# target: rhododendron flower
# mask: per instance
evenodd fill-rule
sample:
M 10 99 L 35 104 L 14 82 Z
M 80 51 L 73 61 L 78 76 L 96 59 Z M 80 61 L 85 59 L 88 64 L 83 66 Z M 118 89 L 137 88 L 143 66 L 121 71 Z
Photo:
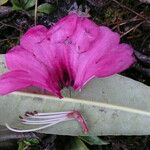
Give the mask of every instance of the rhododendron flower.
M 56 96 L 62 97 L 61 93 L 61 89 L 66 86 L 66 87 L 71 86 L 76 90 L 82 89 L 85 84 L 90 80 L 95 77 L 106 77 L 120 72 L 126 69 L 134 62 L 133 53 L 133 49 L 129 45 L 124 43 L 120 44 L 120 38 L 119 34 L 111 31 L 108 27 L 96 25 L 94 22 L 83 16 L 79 16 L 75 13 L 72 13 L 62 19 L 52 27 L 49 29 L 41 25 L 39 25 L 29 29 L 22 37 L 20 41 L 20 45 L 14 47 L 5 55 L 6 59 L 6 64 L 10 71 L 4 74 L 0 78 L 0 93 L 1 95 L 5 94 L 24 88 L 31 86 L 35 86 L 39 87 L 48 91 L 52 94 Z

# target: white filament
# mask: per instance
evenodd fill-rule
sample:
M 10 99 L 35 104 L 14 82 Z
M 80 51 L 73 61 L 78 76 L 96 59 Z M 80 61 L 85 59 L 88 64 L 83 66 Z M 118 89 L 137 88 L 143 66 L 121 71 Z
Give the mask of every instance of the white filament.
M 67 114 L 72 112 L 73 111 L 69 111 L 67 112 L 63 112 L 47 113 L 38 113 L 33 115 L 29 114 L 28 113 L 26 117 L 25 115 L 25 118 L 20 119 L 20 120 L 22 124 L 31 125 L 45 125 L 40 127 L 29 129 L 24 130 L 18 129 L 17 129 L 10 127 L 6 122 L 6 127 L 10 130 L 16 132 L 31 132 L 36 131 L 47 128 L 48 127 L 52 126 L 58 123 L 70 120 L 74 119 L 73 118 L 69 118 L 68 119 Z

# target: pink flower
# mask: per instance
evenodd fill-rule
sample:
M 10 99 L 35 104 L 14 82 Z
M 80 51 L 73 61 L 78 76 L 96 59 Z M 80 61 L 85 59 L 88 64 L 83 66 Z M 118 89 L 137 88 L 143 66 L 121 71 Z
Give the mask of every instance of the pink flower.
M 133 53 L 133 49 L 127 44 L 120 44 L 120 38 L 119 34 L 111 31 L 108 27 L 96 25 L 93 21 L 90 20 L 85 17 L 78 16 L 75 12 L 62 19 L 51 28 L 49 29 L 41 25 L 39 25 L 29 29 L 22 37 L 20 41 L 20 45 L 16 46 L 9 51 L 6 55 L 6 64 L 10 71 L 4 74 L 0 78 L 0 93 L 1 95 L 5 94 L 24 88 L 31 86 L 36 86 L 45 89 L 55 96 L 61 97 L 61 89 L 66 86 L 72 86 L 76 90 L 82 89 L 85 84 L 90 80 L 95 77 L 106 77 L 120 72 L 128 68 L 134 61 Z

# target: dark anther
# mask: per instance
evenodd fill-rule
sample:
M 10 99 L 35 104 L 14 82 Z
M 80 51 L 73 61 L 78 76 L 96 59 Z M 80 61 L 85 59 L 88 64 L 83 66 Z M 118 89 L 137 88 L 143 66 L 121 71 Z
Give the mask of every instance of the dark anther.
M 19 116 L 19 119 L 23 119 L 23 117 L 21 116 Z

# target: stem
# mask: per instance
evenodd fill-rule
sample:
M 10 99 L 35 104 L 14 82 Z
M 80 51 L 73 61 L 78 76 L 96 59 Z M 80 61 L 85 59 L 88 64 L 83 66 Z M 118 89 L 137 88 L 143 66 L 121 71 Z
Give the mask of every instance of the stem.
M 124 8 L 135 14 L 149 23 L 150 23 L 150 20 L 149 20 L 141 15 L 141 14 L 138 13 L 126 6 L 122 4 L 116 0 L 111 0 L 114 2 L 123 8 Z
M 18 28 L 15 26 L 9 24 L 3 23 L 5 22 L 0 21 L 0 24 L 8 27 L 14 28 L 22 33 L 22 30 Z
M 130 29 L 126 32 L 124 33 L 120 36 L 121 38 L 129 33 L 137 28 L 142 24 L 144 23 L 142 22 L 140 22 L 140 23 Z
M 38 0 L 35 0 L 35 6 L 34 19 L 34 23 L 36 27 L 37 21 L 37 12 Z
M 138 59 L 144 63 L 150 66 L 150 57 L 143 54 L 137 51 L 134 51 L 135 54 Z
M 31 133 L 16 133 L 12 132 L 10 133 L 2 134 L 0 137 L 0 142 L 4 142 L 5 141 L 18 139 L 27 138 L 37 138 L 38 140 L 38 138 L 35 133 L 29 132 Z

